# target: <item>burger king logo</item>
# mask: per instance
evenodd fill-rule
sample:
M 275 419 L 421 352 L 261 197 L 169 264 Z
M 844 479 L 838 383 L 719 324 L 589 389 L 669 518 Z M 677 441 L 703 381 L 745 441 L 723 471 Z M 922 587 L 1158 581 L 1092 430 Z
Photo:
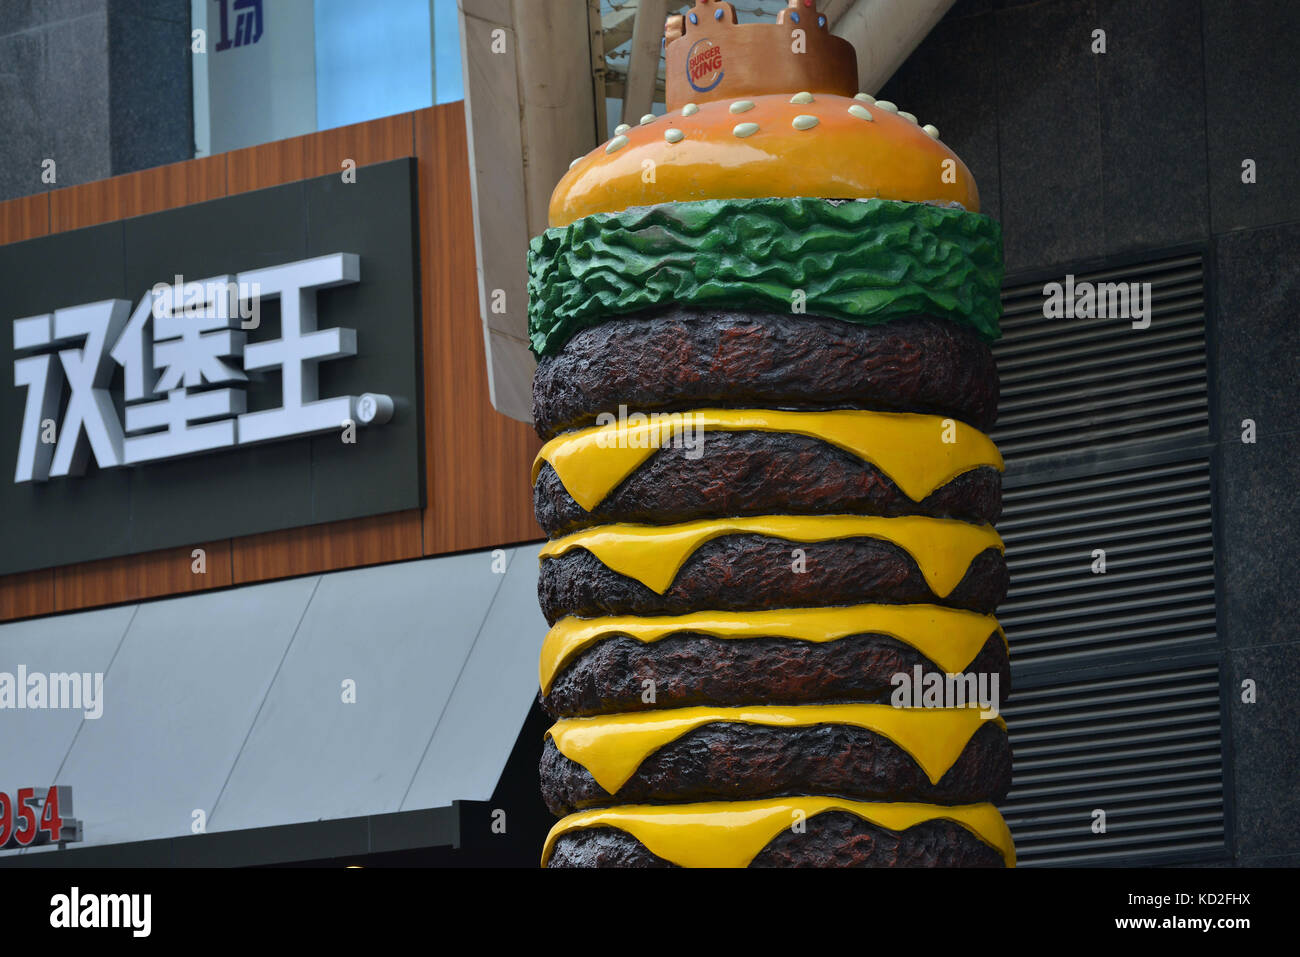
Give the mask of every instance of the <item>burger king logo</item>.
M 709 92 L 718 86 L 724 76 L 721 48 L 711 40 L 704 38 L 695 42 L 690 48 L 687 55 L 686 68 L 688 83 L 697 92 Z

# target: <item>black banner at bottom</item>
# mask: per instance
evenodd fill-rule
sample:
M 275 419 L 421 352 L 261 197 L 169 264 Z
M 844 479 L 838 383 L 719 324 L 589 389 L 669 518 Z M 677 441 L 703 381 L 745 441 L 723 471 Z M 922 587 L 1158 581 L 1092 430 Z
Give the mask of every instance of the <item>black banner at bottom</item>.
M 559 935 L 584 942 L 641 940 L 641 948 L 698 950 L 703 936 L 721 932 L 734 944 L 736 932 L 761 934 L 768 943 L 789 932 L 813 947 L 847 935 L 865 949 L 885 946 L 996 951 L 1027 933 L 1046 932 L 1058 941 L 1113 940 L 1150 948 L 1197 937 L 1217 947 L 1238 947 L 1256 933 L 1283 933 L 1295 870 L 1210 868 L 971 871 L 758 871 L 616 872 L 460 869 L 451 874 L 404 867 L 351 867 L 341 864 L 309 868 L 130 870 L 13 870 L 0 873 L 0 893 L 6 902 L 6 942 L 19 943 L 31 937 L 79 935 L 79 943 L 277 941 L 336 944 L 355 934 L 373 944 L 392 934 L 451 931 L 486 944 L 524 933 L 538 945 Z

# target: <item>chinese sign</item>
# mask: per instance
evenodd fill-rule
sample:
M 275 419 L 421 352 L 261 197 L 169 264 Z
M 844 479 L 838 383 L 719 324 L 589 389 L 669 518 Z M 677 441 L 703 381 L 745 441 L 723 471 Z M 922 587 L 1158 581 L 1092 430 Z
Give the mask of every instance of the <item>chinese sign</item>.
M 313 132 L 317 127 L 317 84 L 314 0 L 203 0 L 193 5 L 193 27 L 202 34 L 206 51 L 190 53 L 195 73 L 194 133 L 197 155 L 209 155 Z
M 263 31 L 263 0 L 212 0 L 218 6 L 219 28 L 219 40 L 215 47 L 216 51 L 255 44 L 261 39 Z M 233 37 L 231 26 L 231 14 L 233 8 Z
M 251 443 L 347 428 L 361 418 L 363 425 L 391 415 L 392 401 L 388 395 L 347 396 L 319 399 L 315 363 L 356 354 L 356 331 L 350 328 L 316 329 L 315 291 L 359 279 L 359 258 L 351 253 L 333 255 L 196 282 L 155 285 L 133 311 L 128 301 L 116 299 L 59 309 L 50 314 L 13 320 L 14 382 L 27 390 L 14 481 L 27 482 L 84 473 L 89 452 L 102 470 Z M 283 384 L 281 405 L 272 409 L 247 413 L 242 387 L 249 371 L 277 370 Z M 262 295 L 281 299 L 281 337 L 248 345 L 243 331 L 258 315 Z M 117 414 L 108 387 L 115 362 L 124 369 L 125 429 Z M 70 388 L 61 425 L 56 421 L 62 398 L 60 375 Z
M 419 303 L 414 160 L 404 159 L 355 169 L 355 178 L 330 175 L 0 247 L 0 377 L 0 493 L 0 575 L 420 507 L 424 494 Z

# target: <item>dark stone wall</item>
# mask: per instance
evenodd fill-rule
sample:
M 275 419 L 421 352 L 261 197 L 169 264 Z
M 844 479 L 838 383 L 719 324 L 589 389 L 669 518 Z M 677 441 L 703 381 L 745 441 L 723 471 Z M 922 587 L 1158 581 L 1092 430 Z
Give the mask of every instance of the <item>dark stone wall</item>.
M 1298 473 L 1295 445 L 1300 411 L 1300 163 L 1300 2 L 1280 0 L 960 0 L 879 94 L 937 127 L 975 174 L 986 211 L 1003 222 L 1008 272 L 1030 271 L 1105 256 L 1196 241 L 1208 245 L 1212 433 L 1215 443 L 1218 600 L 1228 731 L 1225 750 L 1230 830 L 1238 865 L 1300 864 L 1300 627 L 1299 510 L 1291 487 Z M 1257 704 L 1241 703 L 1240 683 L 1249 677 L 1259 687 Z M 1107 53 L 1091 53 L 1092 31 L 1106 30 Z M 1257 443 L 1242 444 L 1242 419 L 1256 422 Z M 1242 183 L 1244 159 L 1255 160 L 1257 183 Z
M 193 157 L 192 84 L 190 61 L 190 12 L 188 0 L 3 0 L 0 4 L 0 201 Z M 42 162 L 54 159 L 56 182 L 42 182 Z

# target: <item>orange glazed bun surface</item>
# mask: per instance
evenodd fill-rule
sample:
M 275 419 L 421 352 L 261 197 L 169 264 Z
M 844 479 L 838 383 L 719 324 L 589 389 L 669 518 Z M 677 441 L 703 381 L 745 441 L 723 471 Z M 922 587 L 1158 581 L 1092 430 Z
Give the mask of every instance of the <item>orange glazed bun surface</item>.
M 555 188 L 549 207 L 549 225 L 557 228 L 589 215 L 672 202 L 775 197 L 807 197 L 831 199 L 879 199 L 918 202 L 956 202 L 969 212 L 979 212 L 979 194 L 971 172 L 955 153 L 938 139 L 938 130 L 921 126 L 890 104 L 862 94 L 855 98 L 829 93 L 778 93 L 692 104 L 627 129 L 576 161 Z

